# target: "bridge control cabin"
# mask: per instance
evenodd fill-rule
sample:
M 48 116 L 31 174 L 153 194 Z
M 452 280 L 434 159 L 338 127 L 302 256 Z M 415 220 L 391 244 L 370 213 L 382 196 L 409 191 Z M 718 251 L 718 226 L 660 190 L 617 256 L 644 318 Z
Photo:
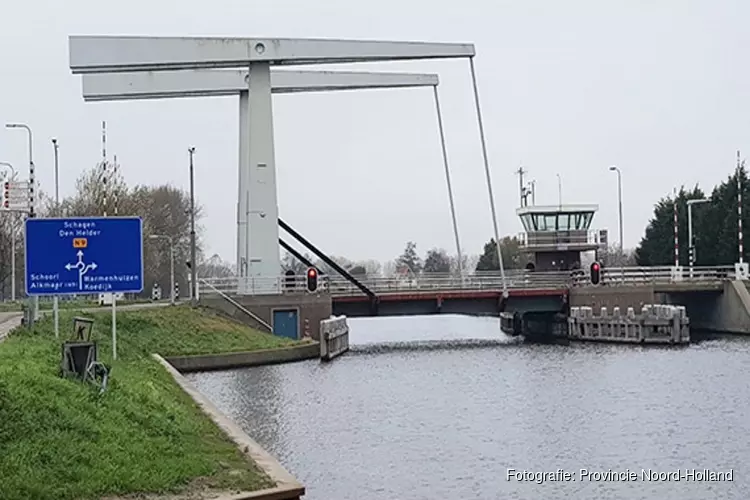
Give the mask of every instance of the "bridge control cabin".
M 598 250 L 602 245 L 606 245 L 606 231 L 595 232 L 590 230 L 591 223 L 599 205 L 584 205 L 524 206 L 516 210 L 525 231 L 520 235 L 521 247 L 533 257 L 526 268 L 541 271 L 565 271 L 581 268 L 581 253 L 589 251 Z

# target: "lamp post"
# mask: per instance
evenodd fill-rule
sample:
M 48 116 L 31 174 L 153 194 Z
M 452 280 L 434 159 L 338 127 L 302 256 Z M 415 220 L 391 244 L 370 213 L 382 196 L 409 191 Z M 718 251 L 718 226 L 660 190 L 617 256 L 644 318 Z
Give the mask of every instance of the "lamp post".
M 191 263 L 190 269 L 191 275 L 191 304 L 193 307 L 197 306 L 197 274 L 196 251 L 195 215 L 194 192 L 194 163 L 193 159 L 195 150 L 195 146 L 188 149 L 190 161 L 189 164 L 190 188 L 190 241 Z
M 688 215 L 688 236 L 689 268 L 690 278 L 693 279 L 693 270 L 695 258 L 695 249 L 693 237 L 692 222 L 692 205 L 697 204 L 705 203 L 711 200 L 703 198 L 701 199 L 692 199 L 687 201 Z
M 155 240 L 160 239 L 165 239 L 168 241 L 170 249 L 170 291 L 171 289 L 170 297 L 170 301 L 173 306 L 175 303 L 175 277 L 174 262 L 175 258 L 173 241 L 172 237 L 165 235 L 150 235 L 149 239 Z
M 561 177 L 559 173 L 555 175 L 557 175 L 558 185 L 558 202 L 560 209 L 562 206 L 562 186 Z
M 11 171 L 11 177 L 10 181 L 15 180 L 16 176 L 16 171 L 12 164 L 11 164 L 7 162 L 0 162 L 0 166 L 3 166 L 7 168 Z
M 619 221 L 619 231 L 620 249 L 620 253 L 623 254 L 623 218 L 622 197 L 622 193 L 621 172 L 619 167 L 613 165 L 609 167 L 609 171 L 614 171 L 617 173 L 618 189 L 618 199 Z
M 5 128 L 14 129 L 26 129 L 28 140 L 29 174 L 30 203 L 29 212 L 29 218 L 35 218 L 35 213 L 36 197 L 34 193 L 35 185 L 35 169 L 33 159 L 33 135 L 29 126 L 22 123 L 7 123 Z M 29 305 L 28 326 L 31 328 L 38 317 L 39 312 L 38 308 L 39 304 L 37 295 L 29 298 Z
M 52 142 L 54 150 L 54 162 L 55 184 L 55 211 L 56 215 L 60 216 L 59 197 L 59 171 L 58 152 L 59 146 L 56 138 L 52 138 Z
M 11 301 L 15 303 L 16 297 L 16 263 L 15 259 L 16 255 L 16 238 L 15 215 L 14 211 L 9 213 L 10 219 L 11 243 Z M 11 172 L 10 180 L 15 182 L 16 176 L 16 172 L 14 167 L 9 162 L 0 162 L 0 166 L 3 166 L 9 168 Z

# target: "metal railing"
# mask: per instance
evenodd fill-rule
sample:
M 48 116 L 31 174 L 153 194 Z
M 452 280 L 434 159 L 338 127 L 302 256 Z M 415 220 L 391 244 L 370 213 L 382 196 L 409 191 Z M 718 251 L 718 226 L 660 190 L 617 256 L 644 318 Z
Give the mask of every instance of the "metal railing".
M 587 230 L 571 230 L 567 231 L 557 230 L 552 231 L 533 231 L 520 233 L 517 237 L 522 247 L 553 247 L 569 245 L 601 245 L 605 243 L 600 240 L 600 235 L 599 231 Z
M 364 277 L 358 280 L 375 294 L 407 292 L 424 292 L 442 290 L 502 290 L 502 277 L 497 271 L 460 276 L 440 273 L 428 273 L 413 277 Z M 275 293 L 307 293 L 306 276 L 298 276 L 291 278 L 285 276 L 278 278 L 246 278 L 240 279 L 236 277 L 213 279 L 201 279 L 205 286 L 201 288 L 200 294 L 222 293 L 234 294 L 241 290 L 248 294 Z M 525 288 L 529 289 L 564 288 L 569 287 L 571 276 L 570 272 L 531 272 L 523 270 L 510 270 L 505 273 L 508 288 Z M 320 276 L 318 283 L 319 290 L 338 296 L 364 295 L 361 290 L 342 276 Z
M 684 267 L 676 268 L 672 266 L 653 266 L 649 267 L 605 267 L 600 270 L 600 285 L 646 285 L 676 283 L 689 283 L 718 284 L 726 280 L 735 279 L 735 271 L 734 266 L 696 266 L 692 268 Z M 588 269 L 575 272 L 572 281 L 572 286 L 591 285 L 590 271 Z
M 426 273 L 412 277 L 363 277 L 358 280 L 376 295 L 394 293 L 470 290 L 479 291 L 501 290 L 503 284 L 500 272 L 476 272 L 462 277 L 450 274 Z M 674 268 L 669 266 L 633 267 L 602 268 L 600 285 L 645 285 L 683 283 L 719 284 L 727 280 L 736 279 L 734 266 L 710 266 Z M 249 294 L 307 294 L 306 276 L 282 277 L 276 278 L 236 278 L 201 279 L 201 295 L 242 293 Z M 506 270 L 506 281 L 509 289 L 563 289 L 591 284 L 589 269 L 572 271 L 547 272 L 520 270 Z M 362 291 L 343 277 L 321 275 L 318 279 L 318 291 L 336 296 L 353 296 L 364 295 Z

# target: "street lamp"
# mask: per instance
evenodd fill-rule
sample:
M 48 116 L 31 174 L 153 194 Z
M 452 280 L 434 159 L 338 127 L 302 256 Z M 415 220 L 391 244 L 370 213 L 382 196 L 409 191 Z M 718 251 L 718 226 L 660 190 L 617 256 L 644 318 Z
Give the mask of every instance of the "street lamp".
M 609 171 L 614 171 L 617 173 L 618 187 L 618 198 L 619 220 L 619 231 L 620 249 L 620 253 L 623 254 L 623 220 L 622 197 L 622 192 L 621 173 L 620 169 L 616 166 L 613 165 L 609 167 Z
M 36 196 L 34 196 L 35 182 L 35 175 L 33 157 L 33 137 L 31 129 L 28 125 L 20 123 L 7 123 L 5 128 L 14 129 L 22 129 L 26 130 L 28 137 L 29 176 L 29 186 L 31 197 L 29 211 L 29 218 L 34 218 L 35 214 Z M 39 314 L 39 307 L 38 296 L 29 297 L 29 304 L 30 312 L 28 320 L 28 326 L 32 327 Z
M 15 303 L 16 297 L 16 238 L 15 215 L 14 211 L 9 213 L 10 219 L 11 243 L 11 301 Z M 3 166 L 9 168 L 11 172 L 11 181 L 15 181 L 16 177 L 16 172 L 14 167 L 9 162 L 0 162 L 0 166 Z
M 562 205 L 562 186 L 561 177 L 559 173 L 555 175 L 557 175 L 558 185 L 558 200 L 559 206 L 561 209 Z
M 193 159 L 195 150 L 195 146 L 188 149 L 190 159 L 189 166 L 190 188 L 190 240 L 191 262 L 190 270 L 191 274 L 191 304 L 193 307 L 197 306 L 197 292 L 198 288 L 197 281 L 196 244 L 195 221 L 194 186 L 194 164 Z
M 59 146 L 55 137 L 51 139 L 53 145 L 54 151 L 54 161 L 55 183 L 55 211 L 56 215 L 60 216 L 59 197 L 59 175 L 58 152 Z
M 175 303 L 175 283 L 174 260 L 175 258 L 173 241 L 172 237 L 165 235 L 150 235 L 149 239 L 153 240 L 160 239 L 165 239 L 168 241 L 170 249 L 170 291 L 171 289 L 170 297 L 170 301 L 173 306 Z
M 16 176 L 16 171 L 12 164 L 11 164 L 7 162 L 0 162 L 0 166 L 2 166 L 8 168 L 11 172 L 11 181 L 15 180 Z
M 703 198 L 701 199 L 692 199 L 687 201 L 688 213 L 688 238 L 689 266 L 690 278 L 694 277 L 693 276 L 693 270 L 695 258 L 694 244 L 692 226 L 692 205 L 697 204 L 705 203 L 711 200 Z

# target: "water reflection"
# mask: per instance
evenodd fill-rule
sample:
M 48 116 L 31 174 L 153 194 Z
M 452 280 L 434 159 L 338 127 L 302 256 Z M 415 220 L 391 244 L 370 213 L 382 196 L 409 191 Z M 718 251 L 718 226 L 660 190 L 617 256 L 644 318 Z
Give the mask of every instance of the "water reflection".
M 750 418 L 744 380 L 750 366 L 750 344 L 743 339 L 720 338 L 677 349 L 587 344 L 564 346 L 522 346 L 500 333 L 496 318 L 433 317 L 361 319 L 352 321 L 354 352 L 329 364 L 309 362 L 189 376 L 193 383 L 283 463 L 309 488 L 307 498 L 315 500 L 554 498 L 662 498 L 667 499 L 750 498 L 745 463 L 750 463 Z M 621 470 L 650 468 L 661 472 L 689 468 L 734 469 L 734 483 L 658 482 L 563 482 L 539 484 L 506 480 L 506 468 L 535 471 Z

